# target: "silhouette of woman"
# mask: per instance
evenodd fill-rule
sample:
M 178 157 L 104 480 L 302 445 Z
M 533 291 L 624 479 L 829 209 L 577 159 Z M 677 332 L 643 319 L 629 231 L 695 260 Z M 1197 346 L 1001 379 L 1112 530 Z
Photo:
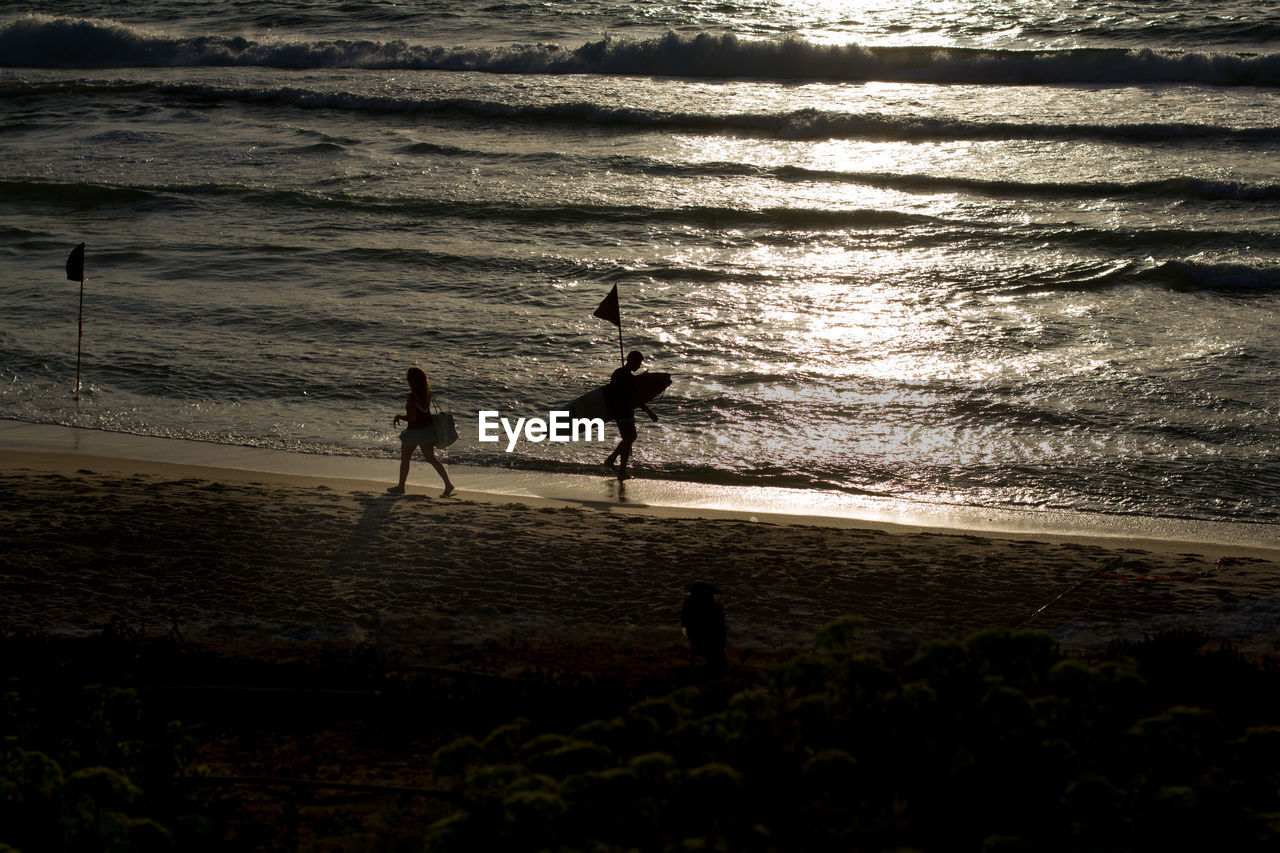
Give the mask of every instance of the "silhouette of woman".
M 421 447 L 423 456 L 435 469 L 445 483 L 445 490 L 440 497 L 449 497 L 457 492 L 443 465 L 435 456 L 436 429 L 430 412 L 431 392 L 430 384 L 424 371 L 418 367 L 412 367 L 407 370 L 406 378 L 410 388 L 410 393 L 406 401 L 406 414 L 396 416 L 392 424 L 398 426 L 401 420 L 407 421 L 407 428 L 400 433 L 402 446 L 398 485 L 388 488 L 391 494 L 404 494 L 412 457 L 415 449 Z

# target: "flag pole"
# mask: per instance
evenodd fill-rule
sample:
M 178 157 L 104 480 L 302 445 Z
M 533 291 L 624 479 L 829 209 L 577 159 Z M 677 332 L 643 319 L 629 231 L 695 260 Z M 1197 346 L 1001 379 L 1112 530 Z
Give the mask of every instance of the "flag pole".
M 78 316 L 77 360 L 75 393 L 74 398 L 77 403 L 79 400 L 79 393 L 81 386 L 81 356 L 83 333 L 83 321 L 84 277 L 82 273 L 80 280 L 80 288 Z

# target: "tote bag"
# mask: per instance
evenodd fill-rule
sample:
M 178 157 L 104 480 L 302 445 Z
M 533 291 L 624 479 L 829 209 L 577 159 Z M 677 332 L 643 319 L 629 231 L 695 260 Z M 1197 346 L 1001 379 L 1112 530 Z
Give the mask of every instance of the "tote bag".
M 434 394 L 431 401 L 435 410 L 432 416 L 436 434 L 436 447 L 445 449 L 457 441 L 458 437 L 453 413 L 443 412 L 435 401 Z

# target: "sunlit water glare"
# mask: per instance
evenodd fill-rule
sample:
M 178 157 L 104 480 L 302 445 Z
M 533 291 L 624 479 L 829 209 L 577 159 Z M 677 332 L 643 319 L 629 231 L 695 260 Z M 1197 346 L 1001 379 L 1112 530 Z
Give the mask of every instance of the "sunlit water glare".
M 0 237 L 0 417 L 328 453 L 390 455 L 405 366 L 421 362 L 464 428 L 450 462 L 597 472 L 606 445 L 522 445 L 514 455 L 474 440 L 476 411 L 539 416 L 605 380 L 619 357 L 612 329 L 590 314 L 614 284 L 621 293 L 625 343 L 677 378 L 643 427 L 637 461 L 644 476 L 818 489 L 906 500 L 1272 522 L 1280 518 L 1276 373 L 1280 360 L 1279 6 L 1229 4 L 1210 17 L 1189 3 L 715 3 L 373 4 L 358 16 L 345 3 L 197 4 L 152 0 L 139 4 L 67 3 L 51 18 L 35 3 L 9 3 L 0 15 Z M 60 269 L 72 245 L 89 244 L 82 406 L 73 407 L 76 289 Z

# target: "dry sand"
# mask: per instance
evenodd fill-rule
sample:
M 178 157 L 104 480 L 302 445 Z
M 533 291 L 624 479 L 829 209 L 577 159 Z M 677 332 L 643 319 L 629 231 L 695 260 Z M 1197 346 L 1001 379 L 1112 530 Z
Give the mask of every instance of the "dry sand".
M 116 619 L 143 632 L 164 633 L 176 625 L 186 640 L 285 654 L 333 644 L 377 644 L 384 663 L 455 667 L 510 675 L 534 667 L 583 672 L 686 665 L 678 623 L 680 603 L 690 582 L 705 580 L 719 587 L 730 625 L 731 661 L 748 667 L 808 646 L 817 627 L 848 613 L 868 619 L 868 645 L 896 645 L 999 626 L 1053 630 L 1066 650 L 1087 650 L 1172 627 L 1194 628 L 1260 654 L 1280 647 L 1280 574 L 1276 554 L 1141 543 L 1015 539 L 909 528 L 859 529 L 714 518 L 681 518 L 537 504 L 414 495 L 391 497 L 377 484 L 42 453 L 0 452 L 0 494 L 5 511 L 0 543 L 0 626 L 13 630 L 68 632 L 97 630 Z

